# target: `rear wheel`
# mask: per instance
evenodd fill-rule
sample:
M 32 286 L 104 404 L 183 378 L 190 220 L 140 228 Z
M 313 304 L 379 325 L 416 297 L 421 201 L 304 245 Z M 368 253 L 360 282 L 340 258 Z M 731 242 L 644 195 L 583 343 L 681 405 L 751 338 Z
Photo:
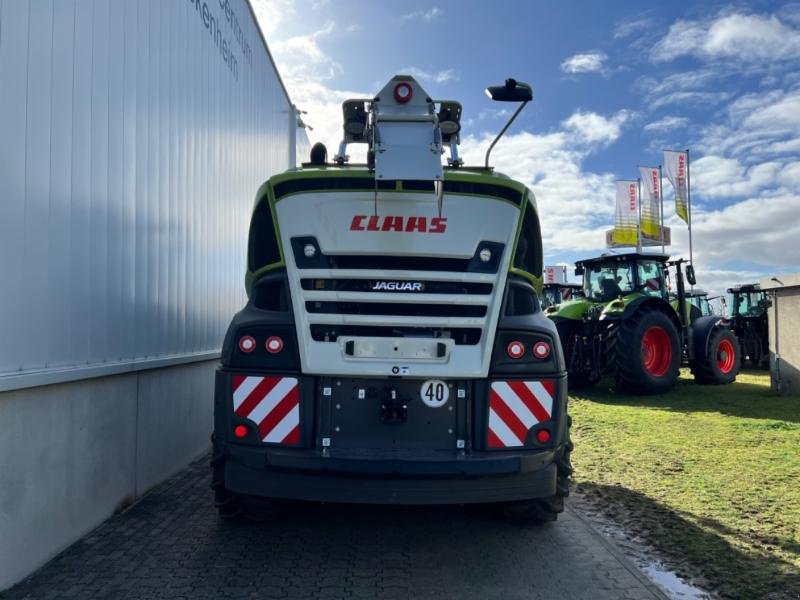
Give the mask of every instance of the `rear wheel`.
M 213 450 L 211 461 L 212 477 L 211 487 L 214 494 L 214 503 L 220 517 L 224 519 L 233 519 L 238 517 L 243 513 L 241 497 L 227 489 L 224 482 L 224 470 L 226 457 L 215 444 Z
M 555 521 L 559 513 L 564 512 L 564 500 L 569 494 L 570 478 L 573 472 L 571 461 L 571 454 L 573 447 L 569 433 L 573 419 L 568 415 L 567 420 L 567 440 L 562 451 L 555 460 L 557 470 L 556 493 L 550 497 L 504 503 L 502 507 L 504 516 L 512 522 L 523 524 L 532 524 Z
M 732 383 L 735 379 L 740 369 L 742 356 L 738 341 L 732 331 L 728 327 L 715 326 L 709 336 L 704 356 L 700 356 L 690 364 L 691 370 L 696 382 L 700 384 L 721 385 Z
M 678 378 L 681 359 L 681 346 L 677 330 L 671 319 L 663 312 L 653 308 L 643 307 L 621 323 L 617 335 L 615 353 L 616 387 L 623 391 L 642 394 L 662 394 L 672 388 Z

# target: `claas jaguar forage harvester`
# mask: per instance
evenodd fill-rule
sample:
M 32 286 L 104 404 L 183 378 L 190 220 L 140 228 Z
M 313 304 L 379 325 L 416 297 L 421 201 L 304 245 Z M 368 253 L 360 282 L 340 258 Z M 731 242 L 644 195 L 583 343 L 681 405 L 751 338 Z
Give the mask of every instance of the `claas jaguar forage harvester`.
M 571 470 L 565 368 L 555 325 L 542 314 L 537 295 L 541 288 L 542 252 L 537 205 L 530 189 L 488 167 L 490 146 L 484 166 L 466 167 L 458 154 L 462 105 L 455 101 L 433 100 L 413 77 L 396 76 L 374 97 L 343 102 L 344 138 L 332 162 L 323 146 L 314 145 L 309 163 L 270 178 L 257 193 L 248 239 L 247 304 L 230 323 L 216 377 L 213 476 L 216 503 L 222 516 L 238 515 L 248 496 L 340 502 L 426 504 L 497 503 L 512 517 L 524 520 L 553 520 L 562 509 Z M 530 85 L 511 80 L 487 90 L 494 100 L 520 102 L 512 120 L 532 97 Z M 346 152 L 350 144 L 366 145 L 366 163 L 352 165 Z

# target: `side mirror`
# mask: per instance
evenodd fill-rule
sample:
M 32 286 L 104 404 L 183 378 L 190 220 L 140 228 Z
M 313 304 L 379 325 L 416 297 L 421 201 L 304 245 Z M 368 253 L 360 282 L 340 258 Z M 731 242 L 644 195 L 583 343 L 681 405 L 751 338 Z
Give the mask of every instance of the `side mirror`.
M 575 276 L 582 276 L 584 273 L 584 267 L 581 265 L 579 265 L 575 267 L 574 272 Z
M 696 283 L 695 271 L 694 270 L 693 265 L 687 265 L 686 270 L 686 278 L 690 285 L 694 286 Z
M 517 81 L 512 78 L 508 78 L 503 86 L 490 86 L 486 88 L 486 93 L 493 101 L 510 102 L 528 102 L 532 100 L 532 89 L 529 84 Z

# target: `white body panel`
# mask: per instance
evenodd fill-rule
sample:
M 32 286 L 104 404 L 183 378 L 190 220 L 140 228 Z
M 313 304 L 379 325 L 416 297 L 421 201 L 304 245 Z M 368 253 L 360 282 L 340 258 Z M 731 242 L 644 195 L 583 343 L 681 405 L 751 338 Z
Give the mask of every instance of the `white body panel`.
M 442 217 L 447 219 L 444 233 L 350 230 L 354 216 L 376 214 L 373 192 L 296 193 L 281 199 L 276 207 L 298 335 L 302 370 L 306 374 L 356 376 L 385 376 L 399 373 L 414 377 L 480 378 L 488 376 L 490 357 L 519 217 L 519 210 L 511 204 L 496 199 L 472 196 L 444 195 Z M 442 271 L 342 269 L 298 269 L 291 249 L 291 237 L 314 236 L 325 255 L 344 255 L 472 258 L 480 241 L 501 242 L 505 247 L 497 274 Z M 423 327 L 465 327 L 482 329 L 480 342 L 474 345 L 455 345 L 448 340 L 445 360 L 431 356 L 430 338 L 421 339 L 416 348 L 410 338 L 364 338 L 356 357 L 344 353 L 344 344 L 311 340 L 310 327 L 313 323 L 356 325 Z M 393 292 L 355 294 L 351 292 L 302 290 L 301 278 L 409 281 L 454 281 L 494 284 L 494 292 L 482 296 Z M 422 317 L 309 313 L 304 305 L 308 301 L 356 301 L 363 302 L 466 304 L 487 306 L 486 317 Z M 379 216 L 425 217 L 429 220 L 439 215 L 432 194 L 380 193 L 376 211 Z M 380 354 L 386 346 L 385 339 L 398 339 L 398 358 L 379 356 L 365 357 L 368 353 Z

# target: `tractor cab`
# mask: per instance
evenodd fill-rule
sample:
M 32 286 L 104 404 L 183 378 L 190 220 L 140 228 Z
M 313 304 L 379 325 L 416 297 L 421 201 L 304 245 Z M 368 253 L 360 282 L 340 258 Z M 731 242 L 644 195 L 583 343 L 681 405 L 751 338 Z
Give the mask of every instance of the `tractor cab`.
M 542 308 L 547 308 L 553 306 L 581 297 L 583 293 L 583 287 L 581 284 L 569 283 L 544 283 L 541 299 Z
M 768 333 L 768 321 L 767 310 L 769 302 L 765 291 L 761 290 L 759 284 L 746 284 L 728 289 L 727 291 L 730 296 L 729 309 L 729 317 L 733 328 L 742 345 L 743 354 L 748 358 L 753 366 L 761 368 L 768 368 L 769 364 Z
M 668 257 L 664 255 L 652 255 L 636 253 L 608 256 L 576 262 L 578 269 L 582 270 L 584 279 L 583 290 L 586 298 L 596 302 L 610 302 L 616 299 L 639 293 L 655 297 L 666 298 L 667 291 L 664 274 L 664 264 Z
M 714 314 L 710 306 L 709 301 L 708 292 L 697 288 L 685 291 L 685 298 L 684 305 L 690 321 L 694 321 L 697 318 L 703 316 L 710 316 Z M 678 312 L 678 299 L 676 294 L 670 293 L 672 307 Z
M 758 319 L 765 315 L 768 302 L 765 291 L 761 291 L 759 284 L 747 284 L 728 289 L 727 292 L 731 295 L 730 312 L 730 318 Z

